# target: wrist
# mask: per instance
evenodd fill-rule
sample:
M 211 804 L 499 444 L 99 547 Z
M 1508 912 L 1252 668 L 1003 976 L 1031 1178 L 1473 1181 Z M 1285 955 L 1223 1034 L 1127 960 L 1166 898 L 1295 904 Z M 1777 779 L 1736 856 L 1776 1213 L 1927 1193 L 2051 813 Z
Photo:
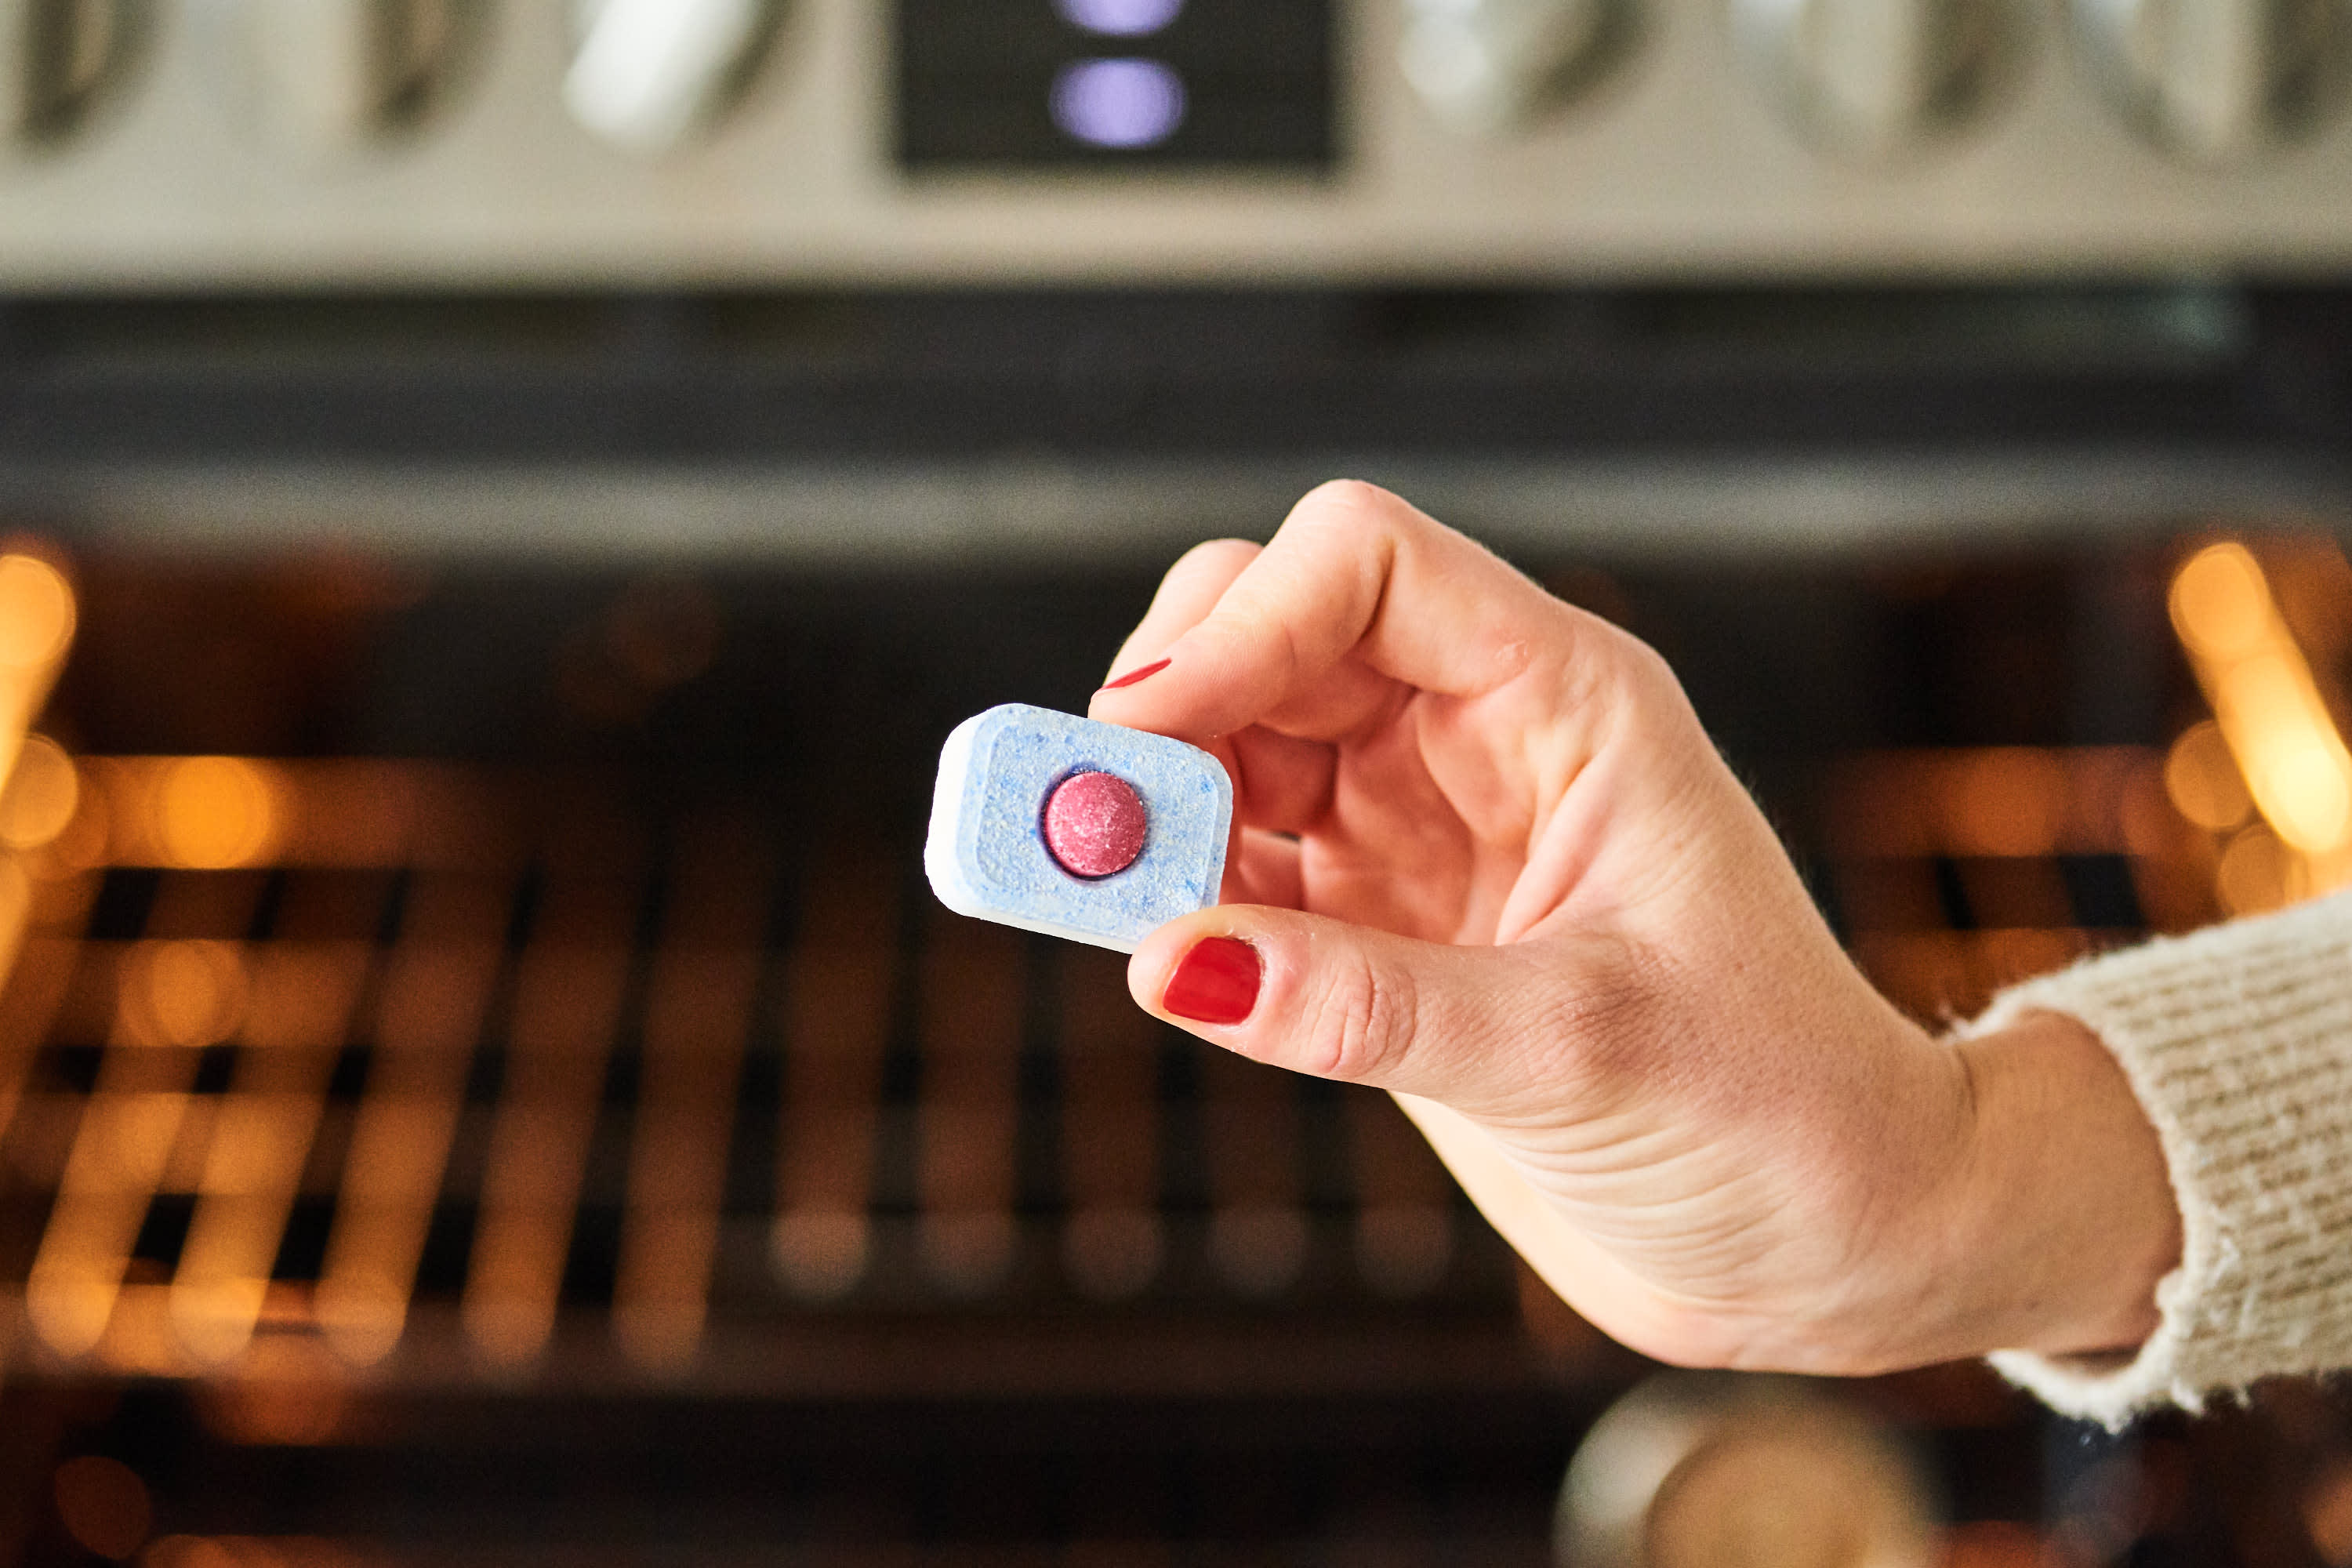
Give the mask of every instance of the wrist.
M 2180 1219 L 2160 1142 L 2118 1065 L 2088 1027 L 2063 1014 L 2038 1011 L 2000 1030 L 1952 1043 L 1970 1089 L 1964 1156 L 1946 1188 L 1935 1231 L 1943 1239 L 1941 1263 L 1955 1355 L 2017 1349 L 2072 1357 L 2130 1352 L 2158 1328 L 2156 1286 L 2179 1262 Z

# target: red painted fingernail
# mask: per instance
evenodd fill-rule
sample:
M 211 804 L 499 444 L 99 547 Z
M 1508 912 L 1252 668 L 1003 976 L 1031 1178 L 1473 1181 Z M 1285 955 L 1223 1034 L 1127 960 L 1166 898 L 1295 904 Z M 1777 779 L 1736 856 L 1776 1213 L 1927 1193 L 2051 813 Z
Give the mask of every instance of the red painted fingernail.
M 1190 1020 L 1215 1025 L 1231 1025 L 1244 1022 L 1252 1013 L 1261 985 L 1262 963 L 1255 949 L 1247 941 L 1216 936 L 1200 941 L 1182 956 L 1163 993 L 1162 1005 L 1167 1012 Z
M 1164 669 L 1172 662 L 1171 658 L 1165 658 L 1147 665 L 1108 681 L 1100 689 L 1105 690 L 1117 689 L 1134 685 Z

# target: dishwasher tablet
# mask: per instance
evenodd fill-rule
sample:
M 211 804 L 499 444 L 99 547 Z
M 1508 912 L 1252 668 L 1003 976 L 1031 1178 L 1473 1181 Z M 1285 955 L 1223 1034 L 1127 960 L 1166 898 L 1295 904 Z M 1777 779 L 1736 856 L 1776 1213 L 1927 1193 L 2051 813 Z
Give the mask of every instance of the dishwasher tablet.
M 1204 751 L 1171 739 L 1020 703 L 988 710 L 957 727 L 943 748 L 925 852 L 926 871 L 939 899 L 959 913 L 1127 952 L 1160 923 L 1217 902 L 1232 814 L 1231 784 L 1220 762 Z

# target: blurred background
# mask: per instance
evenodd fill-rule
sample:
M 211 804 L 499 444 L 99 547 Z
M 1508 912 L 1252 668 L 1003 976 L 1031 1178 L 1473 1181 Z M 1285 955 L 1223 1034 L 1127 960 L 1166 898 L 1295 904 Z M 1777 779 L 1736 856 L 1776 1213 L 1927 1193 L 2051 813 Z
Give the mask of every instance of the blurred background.
M 2050 1419 L 1972 1364 L 1846 1384 L 1667 1375 L 1601 1339 L 1520 1269 L 1382 1097 L 1273 1074 L 1158 1027 L 1126 1001 L 1118 959 L 946 915 L 916 866 L 938 743 L 961 717 L 1007 700 L 1079 709 L 1171 557 L 1202 536 L 1268 534 L 1297 493 L 1336 473 L 1381 480 L 1665 651 L 1868 973 L 1930 1022 L 2082 952 L 2286 903 L 2352 880 L 2352 128 L 2347 0 L 0 0 L 0 1561 L 176 1568 L 397 1568 L 409 1564 L 1548 1564 L 1980 1568 L 2352 1563 L 2352 1405 L 2311 1384 L 2117 1437 Z

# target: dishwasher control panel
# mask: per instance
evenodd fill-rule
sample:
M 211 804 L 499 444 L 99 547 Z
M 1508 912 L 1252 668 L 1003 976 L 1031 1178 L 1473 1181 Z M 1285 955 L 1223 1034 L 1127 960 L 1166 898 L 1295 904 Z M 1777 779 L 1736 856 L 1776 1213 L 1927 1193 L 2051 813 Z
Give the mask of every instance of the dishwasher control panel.
M 0 288 L 582 287 L 996 281 L 1664 281 L 1736 277 L 2004 279 L 2079 276 L 2335 277 L 2352 260 L 2352 0 L 0 0 Z

